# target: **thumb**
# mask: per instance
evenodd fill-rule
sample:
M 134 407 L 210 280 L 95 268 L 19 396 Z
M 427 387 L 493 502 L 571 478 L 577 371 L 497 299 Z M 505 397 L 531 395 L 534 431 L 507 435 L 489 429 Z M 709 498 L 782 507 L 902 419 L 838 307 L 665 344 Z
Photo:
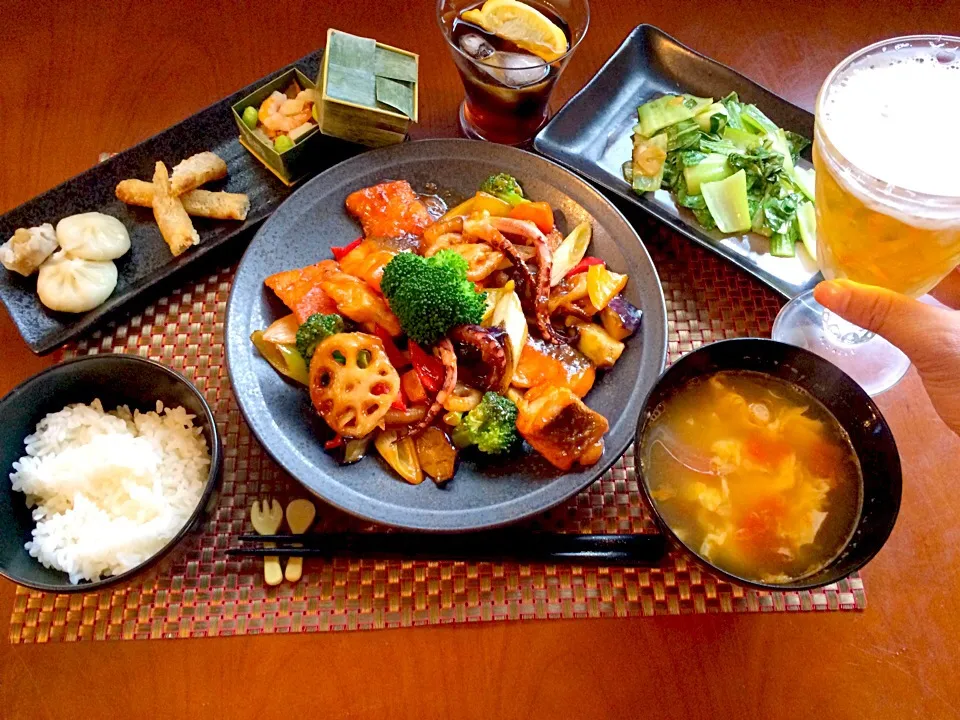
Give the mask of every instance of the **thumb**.
M 896 346 L 909 357 L 921 373 L 936 367 L 943 354 L 941 343 L 944 331 L 953 326 L 955 322 L 951 312 L 930 306 L 893 291 L 848 280 L 834 280 L 819 283 L 814 290 L 814 297 L 822 305 L 848 321 L 883 337 Z

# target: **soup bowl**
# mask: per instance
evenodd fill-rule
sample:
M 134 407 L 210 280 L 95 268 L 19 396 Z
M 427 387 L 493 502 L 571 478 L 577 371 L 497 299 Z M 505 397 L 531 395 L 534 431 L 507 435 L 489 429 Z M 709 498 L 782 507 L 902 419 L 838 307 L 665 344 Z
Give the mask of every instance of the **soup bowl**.
M 639 418 L 636 442 L 638 459 L 637 468 L 641 490 L 659 525 L 672 541 L 715 574 L 734 583 L 763 590 L 798 590 L 816 588 L 836 582 L 861 568 L 877 554 L 892 532 L 899 511 L 902 487 L 901 463 L 894 438 L 879 409 L 855 381 L 827 360 L 804 349 L 767 339 L 745 338 L 720 341 L 702 347 L 684 356 L 665 371 L 646 398 Z M 682 540 L 666 520 L 651 492 L 651 481 L 640 459 L 645 436 L 659 406 L 690 381 L 719 371 L 751 371 L 790 382 L 806 391 L 826 407 L 848 434 L 862 471 L 862 503 L 860 515 L 846 544 L 832 560 L 815 572 L 785 583 L 768 583 L 737 576 L 715 565 Z

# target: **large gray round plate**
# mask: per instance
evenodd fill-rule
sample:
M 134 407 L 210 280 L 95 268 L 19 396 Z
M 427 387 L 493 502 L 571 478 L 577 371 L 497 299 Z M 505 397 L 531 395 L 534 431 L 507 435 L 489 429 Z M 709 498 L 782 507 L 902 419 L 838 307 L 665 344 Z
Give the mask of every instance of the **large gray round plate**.
M 227 308 L 227 358 L 232 386 L 245 419 L 270 456 L 318 497 L 352 514 L 383 524 L 430 531 L 464 531 L 502 525 L 545 511 L 592 483 L 616 461 L 632 441 L 643 399 L 663 369 L 666 355 L 666 312 L 660 283 L 653 263 L 636 233 L 614 206 L 590 186 L 549 160 L 509 147 L 464 140 L 428 140 L 369 152 L 341 163 L 311 180 L 279 207 L 253 239 L 237 270 Z M 584 219 L 593 221 L 592 253 L 604 259 L 613 270 L 630 273 L 625 296 L 644 311 L 642 332 L 628 341 L 626 350 L 615 368 L 601 377 L 585 401 L 611 421 L 604 454 L 595 467 L 562 475 L 535 453 L 504 460 L 463 461 L 455 478 L 442 489 L 428 481 L 414 487 L 403 482 L 373 454 L 359 463 L 341 468 L 324 452 L 318 431 L 322 426 L 304 389 L 284 380 L 259 355 L 249 340 L 252 331 L 265 328 L 287 312 L 262 282 L 269 274 L 330 258 L 330 247 L 346 244 L 359 235 L 359 226 L 343 209 L 348 193 L 387 179 L 404 179 L 421 192 L 429 182 L 467 198 L 487 176 L 501 170 L 517 176 L 529 196 L 551 203 L 560 231 L 568 231 Z

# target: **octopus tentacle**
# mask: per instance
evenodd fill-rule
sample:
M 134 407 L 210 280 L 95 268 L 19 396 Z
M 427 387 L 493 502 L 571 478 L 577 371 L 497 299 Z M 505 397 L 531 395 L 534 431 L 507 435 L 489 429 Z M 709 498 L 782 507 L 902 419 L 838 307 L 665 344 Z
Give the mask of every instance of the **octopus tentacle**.
M 474 347 L 479 351 L 481 362 L 487 370 L 483 384 L 483 389 L 499 391 L 506 375 L 507 361 L 505 346 L 501 339 L 504 333 L 499 329 L 487 328 L 473 324 L 465 324 L 454 327 L 450 333 L 450 337 L 453 341 Z
M 555 330 L 550 321 L 547 304 L 550 292 L 550 278 L 552 263 L 552 254 L 542 233 L 534 228 L 537 234 L 529 233 L 533 240 L 538 262 L 537 273 L 532 272 L 523 260 L 513 243 L 509 240 L 490 221 L 466 221 L 464 225 L 464 233 L 480 238 L 502 253 L 509 259 L 519 276 L 528 303 L 533 306 L 526 311 L 532 314 L 543 339 L 552 344 L 562 344 L 567 340 Z
M 537 272 L 535 278 L 535 309 L 537 322 L 544 339 L 554 344 L 561 344 L 567 340 L 556 331 L 550 321 L 548 306 L 550 291 L 550 282 L 553 257 L 545 237 L 542 236 L 534 241 L 537 254 Z
M 526 220 L 504 217 L 491 217 L 489 220 L 491 225 L 500 232 L 522 237 L 530 243 L 534 243 L 539 239 L 546 239 L 546 237 L 533 222 Z
M 434 353 L 445 367 L 445 375 L 443 384 L 423 418 L 415 424 L 403 430 L 398 433 L 398 440 L 408 436 L 415 436 L 431 425 L 443 409 L 443 405 L 453 392 L 457 382 L 457 361 L 451 341 L 445 337 L 434 347 Z

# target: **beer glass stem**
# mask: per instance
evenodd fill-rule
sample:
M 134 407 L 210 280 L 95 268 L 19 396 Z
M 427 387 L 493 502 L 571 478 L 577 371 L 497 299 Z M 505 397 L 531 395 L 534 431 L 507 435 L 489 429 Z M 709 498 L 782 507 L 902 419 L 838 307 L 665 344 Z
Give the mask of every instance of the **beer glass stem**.
M 844 319 L 824 307 L 822 315 L 822 322 L 826 335 L 842 345 L 858 345 L 874 338 L 875 334 Z
M 771 335 L 772 339 L 805 348 L 826 358 L 842 369 L 855 380 L 871 395 L 882 393 L 897 383 L 909 369 L 910 361 L 902 352 L 882 337 L 849 322 L 820 305 L 814 298 L 812 290 L 799 295 L 784 306 L 774 322 Z

